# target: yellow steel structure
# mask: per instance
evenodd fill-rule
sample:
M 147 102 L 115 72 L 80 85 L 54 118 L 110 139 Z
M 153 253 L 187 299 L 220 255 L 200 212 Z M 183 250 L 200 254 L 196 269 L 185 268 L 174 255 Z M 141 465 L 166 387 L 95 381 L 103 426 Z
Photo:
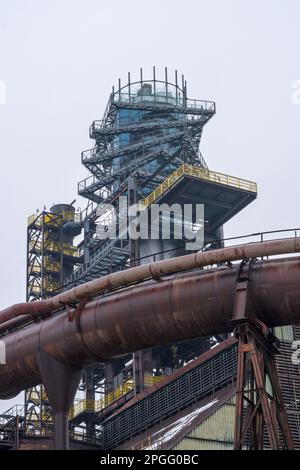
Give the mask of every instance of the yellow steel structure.
M 116 388 L 111 392 L 105 395 L 102 399 L 96 400 L 91 400 L 85 399 L 76 401 L 70 411 L 69 417 L 71 418 L 85 411 L 98 412 L 110 405 L 125 395 L 129 392 L 133 390 L 134 386 L 134 380 L 126 380 L 123 384 Z
M 87 399 L 77 400 L 74 404 L 70 411 L 69 417 L 72 418 L 83 412 L 87 411 L 92 412 L 98 412 L 102 410 L 116 401 L 126 394 L 134 389 L 134 382 L 131 378 L 109 393 L 105 395 L 102 399 L 97 400 Z M 152 386 L 160 382 L 165 376 L 153 376 L 149 374 L 145 374 L 144 379 L 144 384 L 145 388 Z
M 65 268 L 69 269 L 73 265 L 79 263 L 80 255 L 78 248 L 72 244 L 71 240 L 73 239 L 72 224 L 67 235 L 63 235 L 63 228 L 67 222 L 80 222 L 81 214 L 70 210 L 62 210 L 58 212 L 48 212 L 44 210 L 28 217 L 27 238 L 27 301 L 38 300 L 49 297 L 60 290 L 64 271 Z M 53 421 L 52 415 L 48 399 L 43 386 L 37 386 L 25 391 L 25 423 L 26 433 L 34 432 L 40 435 L 45 435 L 50 432 Z
M 80 222 L 81 220 L 81 214 L 70 211 L 61 211 L 58 218 L 58 214 L 48 212 L 44 214 L 44 224 L 55 226 L 59 226 L 60 225 L 64 222 L 70 221 L 75 222 Z M 41 226 L 42 221 L 38 214 L 31 214 L 28 218 L 28 225 L 35 223 L 36 226 Z
M 145 208 L 149 206 L 153 203 L 164 193 L 185 175 L 193 177 L 204 181 L 208 181 L 229 187 L 248 191 L 257 194 L 257 184 L 254 182 L 240 178 L 224 174 L 209 170 L 203 167 L 198 167 L 186 164 L 183 164 L 172 173 L 152 192 L 141 202 Z
M 80 255 L 78 248 L 70 244 L 66 243 L 61 243 L 46 239 L 43 245 L 41 241 L 30 241 L 29 246 L 30 250 L 39 253 L 43 252 L 42 251 L 42 246 L 43 246 L 45 251 L 56 253 L 61 253 L 68 256 L 77 257 L 77 259 Z
M 158 383 L 166 376 L 160 375 L 162 376 L 156 376 L 149 374 L 145 373 L 144 376 L 144 387 L 147 388 L 157 384 Z
M 60 272 L 61 268 L 61 263 L 56 261 L 56 262 L 53 261 L 49 259 L 50 258 L 45 256 L 44 259 L 44 270 L 47 272 Z M 29 271 L 36 273 L 40 273 L 41 271 L 41 265 L 36 262 L 35 262 L 30 266 L 27 268 L 31 270 Z

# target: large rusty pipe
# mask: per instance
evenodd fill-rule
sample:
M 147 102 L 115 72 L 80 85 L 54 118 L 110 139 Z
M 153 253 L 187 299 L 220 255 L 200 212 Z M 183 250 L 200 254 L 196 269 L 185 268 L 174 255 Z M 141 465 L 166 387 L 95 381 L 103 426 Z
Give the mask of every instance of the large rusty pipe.
M 102 277 L 73 288 L 67 291 L 61 293 L 49 299 L 36 302 L 24 303 L 19 303 L 0 311 L 0 324 L 8 321 L 14 318 L 28 314 L 34 317 L 48 314 L 69 304 L 73 304 L 85 298 L 94 296 L 101 293 L 148 279 L 155 278 L 165 275 L 172 274 L 210 265 L 223 263 L 227 261 L 234 261 L 246 258 L 269 256 L 276 255 L 300 252 L 300 238 L 295 238 L 276 240 L 257 243 L 253 243 L 192 254 L 165 260 L 154 262 L 114 273 Z
M 38 365 L 37 356 L 42 352 L 63 363 L 75 367 L 80 367 L 100 361 L 105 361 L 130 352 L 190 338 L 228 332 L 232 330 L 232 314 L 239 265 L 230 267 L 220 267 L 209 271 L 200 270 L 164 278 L 159 282 L 152 280 L 94 299 L 75 311 L 73 315 L 66 311 L 25 327 L 2 338 L 6 345 L 6 354 L 7 364 L 0 366 L 0 398 L 8 398 L 18 393 L 23 389 L 41 383 L 41 375 Z M 300 323 L 300 257 L 263 261 L 257 261 L 251 270 L 250 295 L 252 305 L 258 317 L 270 327 Z

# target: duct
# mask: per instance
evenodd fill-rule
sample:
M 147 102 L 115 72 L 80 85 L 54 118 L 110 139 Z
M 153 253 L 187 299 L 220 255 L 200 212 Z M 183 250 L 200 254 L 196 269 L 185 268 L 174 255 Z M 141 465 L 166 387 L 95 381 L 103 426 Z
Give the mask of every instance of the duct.
M 196 337 L 230 332 L 234 328 L 231 321 L 239 265 L 234 265 L 205 271 L 200 269 L 191 273 L 165 277 L 158 282 L 153 280 L 96 298 L 74 309 L 68 309 L 59 314 L 22 328 L 2 338 L 6 346 L 6 364 L 0 366 L 0 398 L 7 398 L 41 382 L 37 361 L 38 354 L 44 352 L 54 359 L 75 368 L 80 368 L 96 362 L 104 362 L 131 352 Z M 252 306 L 258 317 L 270 327 L 300 323 L 300 257 L 258 261 L 252 267 L 249 294 Z M 234 255 L 239 258 L 245 253 L 238 250 Z M 184 261 L 179 259 L 176 266 L 185 266 Z
M 29 314 L 33 317 L 45 316 L 69 304 L 73 304 L 88 297 L 92 297 L 101 293 L 148 279 L 153 278 L 159 278 L 165 275 L 181 272 L 201 267 L 248 258 L 259 257 L 300 252 L 300 238 L 291 238 L 236 246 L 192 254 L 165 260 L 155 262 L 110 274 L 86 283 L 59 294 L 49 299 L 35 302 L 17 304 L 0 311 L 0 324 L 20 316 Z

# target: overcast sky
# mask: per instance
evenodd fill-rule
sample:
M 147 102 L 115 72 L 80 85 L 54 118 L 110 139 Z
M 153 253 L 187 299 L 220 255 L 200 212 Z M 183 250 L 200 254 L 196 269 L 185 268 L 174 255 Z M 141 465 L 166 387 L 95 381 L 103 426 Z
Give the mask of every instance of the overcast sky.
M 225 227 L 225 236 L 300 226 L 299 155 L 300 106 L 292 103 L 292 84 L 300 78 L 300 0 L 150 0 L 42 0 L 0 0 L 0 102 L 6 84 L 6 104 L 0 104 L 1 226 L 1 266 L 0 275 L 1 289 L 0 308 L 25 299 L 26 227 L 27 216 L 38 208 L 60 202 L 71 202 L 76 196 L 78 206 L 84 207 L 86 201 L 77 197 L 77 182 L 88 174 L 80 162 L 80 152 L 93 146 L 87 130 L 93 120 L 101 118 L 112 86 L 120 77 L 125 81 L 129 70 L 135 78 L 141 66 L 144 70 L 144 78 L 150 76 L 153 64 L 162 76 L 164 65 L 186 75 L 189 98 L 216 100 L 217 113 L 204 130 L 201 151 L 211 169 L 258 181 L 259 198 Z

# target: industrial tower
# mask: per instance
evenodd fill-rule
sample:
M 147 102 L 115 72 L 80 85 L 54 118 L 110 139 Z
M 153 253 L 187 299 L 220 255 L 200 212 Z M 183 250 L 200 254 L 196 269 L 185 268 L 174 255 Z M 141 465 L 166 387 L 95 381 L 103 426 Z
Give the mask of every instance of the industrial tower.
M 81 214 L 75 212 L 73 205 L 61 204 L 56 204 L 49 211 L 45 210 L 31 215 L 28 219 L 27 232 L 27 266 L 26 289 L 26 302 L 44 299 L 50 297 L 59 291 L 66 276 L 73 272 L 73 267 L 80 263 L 80 254 L 78 249 L 74 244 L 74 237 L 81 233 Z M 25 391 L 25 422 L 28 432 L 43 435 L 52 430 L 52 417 L 47 397 L 42 387 L 38 386 Z
M 109 229 L 112 214 L 108 211 L 99 217 L 98 204 L 111 204 L 118 214 L 120 196 L 126 196 L 129 205 L 139 202 L 143 210 L 149 211 L 153 203 L 183 204 L 188 203 L 205 204 L 205 237 L 203 250 L 222 246 L 224 224 L 257 197 L 257 185 L 250 181 L 212 171 L 208 167 L 200 151 L 199 146 L 204 126 L 216 112 L 215 102 L 189 99 L 187 93 L 187 83 L 182 75 L 180 82 L 176 70 L 173 82 L 169 81 L 167 68 L 163 79 L 158 79 L 154 67 L 151 79 L 144 79 L 141 69 L 139 81 L 132 81 L 129 73 L 127 83 L 122 86 L 120 79 L 117 89 L 113 88 L 102 120 L 93 122 L 90 128 L 90 136 L 95 142 L 94 148 L 82 152 L 82 163 L 90 173 L 89 177 L 78 183 L 78 194 L 88 200 L 87 208 L 80 214 L 75 214 L 73 207 L 59 205 L 59 210 L 54 209 L 31 219 L 28 226 L 28 269 L 27 296 L 28 300 L 49 296 L 61 289 L 66 289 L 115 271 L 146 262 L 186 254 L 184 240 L 168 239 L 143 240 L 133 241 L 120 235 L 115 239 L 97 239 L 97 223 Z M 210 348 L 212 343 L 212 338 L 202 338 L 136 353 L 86 370 L 81 386 L 84 396 L 75 406 L 71 421 L 71 428 L 83 431 L 87 438 L 94 438 L 101 420 L 99 410 L 105 417 L 107 409 L 115 408 L 124 401 L 160 380 Z M 41 392 L 34 390 L 35 406 L 43 408 L 38 411 L 33 407 L 32 391 L 26 392 L 26 409 L 33 409 L 43 422 L 43 413 L 48 412 L 47 401 Z M 83 238 L 77 247 L 73 247 L 73 238 L 83 228 Z M 199 223 L 194 213 L 190 224 Z M 38 240 L 34 246 L 33 237 Z

